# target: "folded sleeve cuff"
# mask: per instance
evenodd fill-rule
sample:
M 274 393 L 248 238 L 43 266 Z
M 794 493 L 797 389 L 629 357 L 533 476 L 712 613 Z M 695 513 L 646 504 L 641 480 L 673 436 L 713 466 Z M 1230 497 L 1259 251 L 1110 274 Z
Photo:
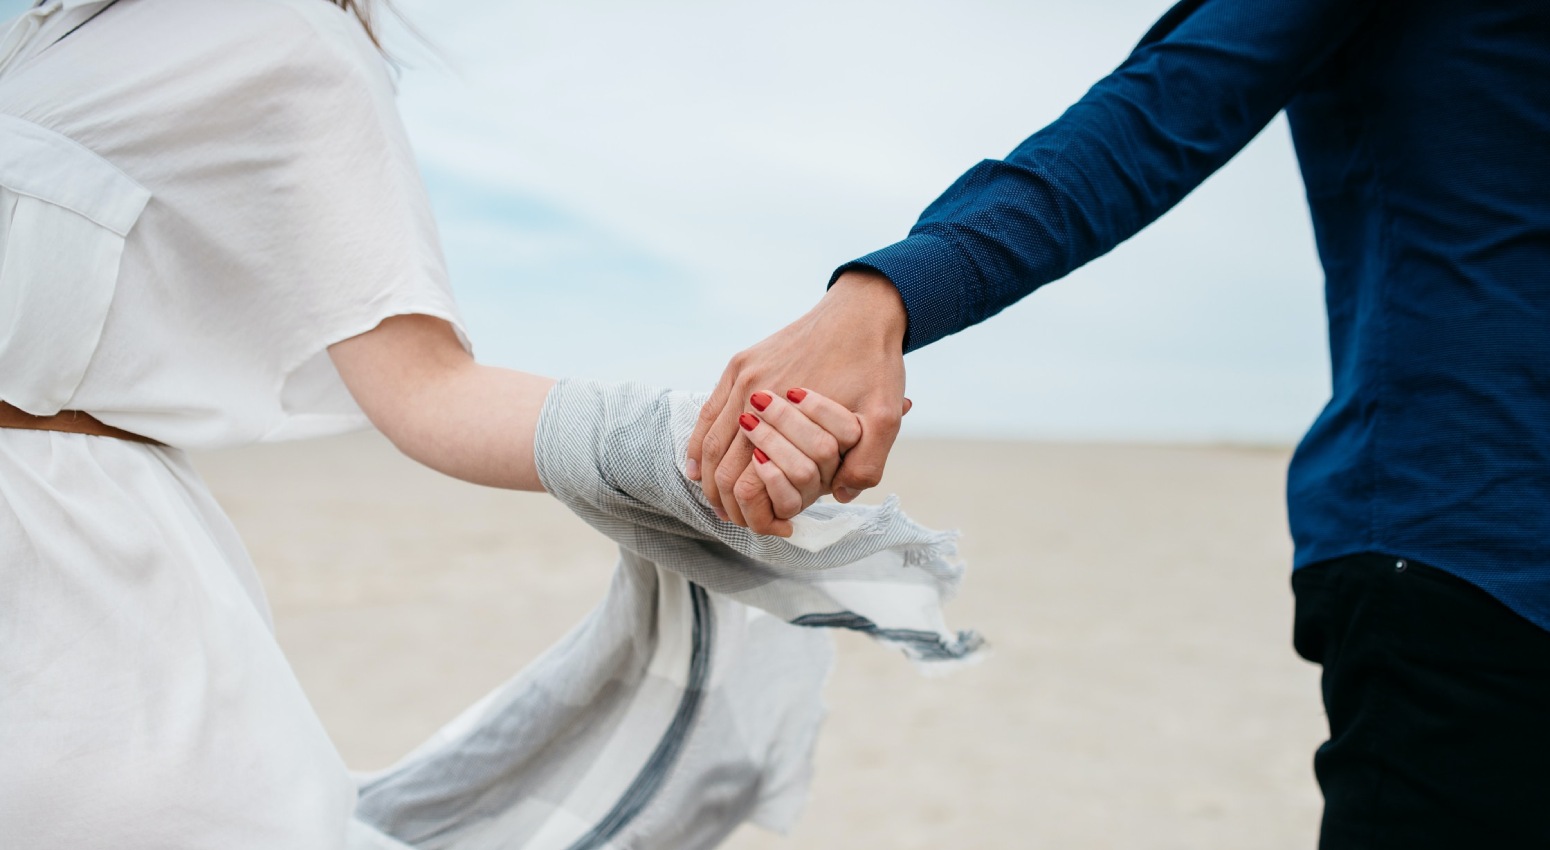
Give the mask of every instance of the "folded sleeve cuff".
M 915 234 L 899 242 L 845 264 L 835 271 L 830 284 L 845 272 L 858 269 L 870 270 L 886 276 L 898 289 L 905 305 L 908 323 L 904 346 L 907 353 L 968 327 L 974 274 L 960 251 L 948 240 L 929 234 Z

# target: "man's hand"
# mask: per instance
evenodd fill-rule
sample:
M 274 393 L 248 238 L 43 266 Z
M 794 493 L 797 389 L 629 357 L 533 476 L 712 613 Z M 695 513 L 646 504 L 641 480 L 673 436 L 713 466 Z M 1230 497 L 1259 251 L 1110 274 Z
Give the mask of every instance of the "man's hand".
M 861 441 L 846 454 L 831 483 L 836 499 L 846 503 L 880 482 L 888 455 L 906 410 L 903 341 L 908 319 L 897 289 L 887 278 L 871 272 L 853 271 L 842 275 L 813 309 L 792 324 L 733 358 L 703 409 L 688 445 L 689 478 L 700 480 L 707 500 L 730 520 L 760 533 L 773 533 L 776 520 L 766 489 L 750 465 L 753 446 L 739 435 L 738 415 L 749 410 L 749 396 L 762 387 L 779 392 L 798 387 L 813 388 L 857 413 L 862 423 Z

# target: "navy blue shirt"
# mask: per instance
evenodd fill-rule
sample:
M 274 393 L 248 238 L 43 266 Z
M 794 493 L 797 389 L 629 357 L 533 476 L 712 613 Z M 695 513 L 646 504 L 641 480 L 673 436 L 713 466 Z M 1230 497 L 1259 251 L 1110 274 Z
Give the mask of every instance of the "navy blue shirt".
M 1357 552 L 1379 552 L 1428 562 L 1477 584 L 1541 627 L 1550 628 L 1550 0 L 1187 0 L 1166 13 L 1118 69 L 1004 160 L 982 162 L 964 175 L 925 211 L 907 239 L 849 264 L 879 270 L 898 286 L 909 314 L 908 350 L 984 320 L 1025 295 L 1111 249 L 1168 210 L 1239 150 L 1283 108 L 1289 116 L 1325 273 L 1333 374 L 1333 396 L 1299 447 L 1288 474 L 1289 511 L 1298 567 Z

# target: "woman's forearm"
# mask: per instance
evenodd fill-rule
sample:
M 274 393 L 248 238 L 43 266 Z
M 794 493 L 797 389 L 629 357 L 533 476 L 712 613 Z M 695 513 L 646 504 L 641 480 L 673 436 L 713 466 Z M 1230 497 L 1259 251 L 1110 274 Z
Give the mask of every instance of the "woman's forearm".
M 545 377 L 478 364 L 462 347 L 449 323 L 432 317 L 415 315 L 389 318 L 373 330 L 330 347 L 330 355 L 353 396 L 375 426 L 407 456 L 442 473 L 477 484 L 520 490 L 542 491 L 535 466 L 534 445 L 538 417 L 553 380 Z
M 534 442 L 539 414 L 553 379 L 522 372 L 482 365 L 470 360 L 467 364 L 423 385 L 417 392 L 404 398 L 402 411 L 377 427 L 407 456 L 442 473 L 477 484 L 510 489 L 534 491 L 543 490 L 535 466 Z

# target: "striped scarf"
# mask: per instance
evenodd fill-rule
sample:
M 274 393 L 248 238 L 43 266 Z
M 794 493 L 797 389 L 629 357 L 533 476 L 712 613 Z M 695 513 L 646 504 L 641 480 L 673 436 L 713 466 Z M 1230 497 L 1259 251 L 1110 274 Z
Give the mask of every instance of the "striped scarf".
M 612 585 L 598 608 L 550 650 L 391 769 L 361 779 L 354 848 L 685 849 L 713 847 L 745 820 L 783 832 L 795 821 L 805 798 L 832 650 L 826 628 L 852 629 L 901 651 L 926 672 L 976 659 L 982 642 L 975 633 L 948 631 L 939 609 L 961 580 L 952 534 L 925 530 L 905 517 L 892 499 L 880 507 L 817 504 L 796 519 L 790 539 L 761 536 L 717 519 L 679 465 L 702 397 L 624 385 L 569 380 L 554 387 L 542 412 L 535 449 L 544 488 L 621 548 Z

